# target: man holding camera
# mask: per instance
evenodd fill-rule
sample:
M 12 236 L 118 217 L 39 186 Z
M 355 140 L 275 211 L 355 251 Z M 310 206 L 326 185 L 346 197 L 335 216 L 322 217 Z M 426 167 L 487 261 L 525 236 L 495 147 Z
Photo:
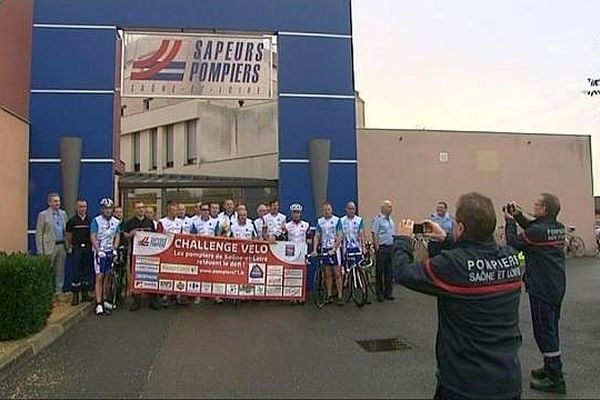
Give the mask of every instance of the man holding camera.
M 516 253 L 512 248 L 497 245 L 493 237 L 496 224 L 496 215 L 491 199 L 478 193 L 469 193 L 460 197 L 456 207 L 456 222 L 452 235 L 447 235 L 442 227 L 429 220 L 416 229 L 413 220 L 403 220 L 394 239 L 393 254 L 393 264 L 398 270 L 398 282 L 410 289 L 438 297 L 438 328 L 436 345 L 438 387 L 434 399 L 518 399 L 521 394 L 521 371 L 518 352 L 523 340 L 519 329 L 519 305 L 521 285 L 521 269 Z M 443 243 L 445 251 L 421 264 L 413 262 L 412 236 L 415 230 L 423 231 L 433 240 Z
M 525 253 L 526 271 L 524 277 L 525 286 L 529 296 L 534 336 L 537 344 L 544 357 L 544 367 L 531 371 L 532 380 L 531 388 L 545 392 L 566 393 L 566 385 L 563 377 L 559 335 L 559 323 L 561 307 L 566 288 L 565 259 L 564 249 L 565 237 L 565 228 L 557 219 L 561 206 L 558 198 L 551 194 L 541 194 L 534 204 L 533 221 L 526 218 L 519 206 L 511 202 L 504 208 L 507 244 Z M 523 233 L 517 235 L 517 223 L 523 228 Z

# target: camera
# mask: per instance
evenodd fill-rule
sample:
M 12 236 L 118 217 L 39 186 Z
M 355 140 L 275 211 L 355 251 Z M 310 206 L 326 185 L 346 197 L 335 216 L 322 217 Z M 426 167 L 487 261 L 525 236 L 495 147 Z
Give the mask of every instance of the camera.
M 427 224 L 419 224 L 415 223 L 413 226 L 413 234 L 422 234 L 431 233 L 431 227 Z
M 517 208 L 516 205 L 509 203 L 504 206 L 503 205 L 502 211 L 505 212 L 506 212 L 511 215 L 515 214 L 517 212 Z

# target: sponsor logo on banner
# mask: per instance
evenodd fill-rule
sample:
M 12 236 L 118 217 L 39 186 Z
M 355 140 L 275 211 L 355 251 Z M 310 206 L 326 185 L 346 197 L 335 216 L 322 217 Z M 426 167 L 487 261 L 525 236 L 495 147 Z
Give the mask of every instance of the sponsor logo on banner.
M 185 265 L 173 264 L 163 263 L 160 267 L 160 273 L 167 273 L 185 275 L 198 275 L 198 267 L 194 265 Z
M 271 285 L 277 285 L 281 286 L 283 283 L 283 277 L 281 276 L 272 276 L 270 274 L 267 278 L 267 285 L 273 286 Z
M 160 263 L 160 258 L 158 257 L 139 256 L 135 256 L 136 260 L 136 264 L 151 265 L 155 265 L 158 267 Z
M 159 286 L 160 290 L 169 291 L 173 291 L 174 287 L 174 281 L 172 280 L 160 280 L 159 282 Z
M 268 275 L 271 276 L 275 275 L 279 276 L 283 276 L 283 272 L 284 268 L 282 265 L 269 265 L 267 268 Z
M 204 294 L 212 294 L 212 283 L 208 282 L 202 282 L 201 285 L 201 293 Z
M 269 297 L 281 297 L 282 295 L 282 291 L 283 287 L 281 286 L 267 286 L 266 291 L 266 296 Z
M 256 284 L 265 284 L 265 276 L 266 264 L 262 263 L 249 263 L 248 270 L 249 268 L 248 279 L 249 283 Z
M 240 285 L 239 288 L 239 295 L 242 296 L 254 296 L 255 294 L 255 287 L 252 285 Z
M 124 96 L 153 97 L 219 98 L 252 99 L 270 99 L 272 95 L 273 68 L 272 37 L 262 35 L 237 35 L 193 33 L 188 34 L 124 32 L 124 64 L 122 92 Z
M 295 287 L 299 287 L 303 285 L 303 280 L 299 278 L 286 278 L 285 281 L 285 286 L 289 287 L 290 286 Z
M 190 293 L 201 293 L 201 284 L 200 282 L 192 281 L 188 281 L 187 286 L 187 292 Z
M 300 265 L 304 266 L 305 262 L 305 257 L 307 253 L 307 245 L 304 243 L 278 242 L 271 245 L 271 249 L 272 253 L 275 257 L 283 262 L 296 265 Z
M 299 269 L 286 269 L 284 273 L 285 278 L 297 278 L 302 279 L 303 277 L 303 270 Z
M 265 296 L 265 291 L 266 287 L 263 285 L 256 285 L 254 289 L 255 289 L 255 296 L 259 296 L 260 297 Z
M 186 292 L 187 286 L 187 281 L 181 281 L 178 280 L 174 281 L 174 291 L 177 292 Z
M 217 283 L 213 283 L 212 288 L 212 293 L 214 294 L 221 295 L 225 295 L 226 291 L 226 284 Z
M 234 296 L 238 296 L 239 290 L 239 288 L 237 284 L 228 284 L 227 287 L 227 295 Z
M 173 236 L 169 235 L 151 232 L 137 232 L 134 238 L 133 255 L 138 256 L 138 261 L 140 261 L 139 256 L 151 256 L 160 254 L 170 247 L 173 241 Z M 144 264 L 154 264 L 152 262 Z
M 285 247 L 285 256 L 293 258 L 295 255 L 296 248 L 294 244 L 286 244 Z
M 135 280 L 137 281 L 134 281 L 134 288 L 137 289 L 147 289 L 154 290 L 158 289 L 158 282 L 140 281 Z
M 154 274 L 158 274 L 159 270 L 159 266 L 157 265 L 142 264 L 136 263 L 135 267 L 135 271 L 137 272 L 141 272 Z
M 302 287 L 285 287 L 283 291 L 283 296 L 286 297 L 302 297 Z
M 158 274 L 148 273 L 140 272 L 136 272 L 135 277 L 136 280 L 145 281 L 158 281 Z

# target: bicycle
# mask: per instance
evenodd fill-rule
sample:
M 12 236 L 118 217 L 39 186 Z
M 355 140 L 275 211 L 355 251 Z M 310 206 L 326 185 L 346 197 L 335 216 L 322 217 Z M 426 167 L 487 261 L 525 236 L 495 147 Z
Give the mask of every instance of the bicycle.
M 354 252 L 352 253 L 346 253 L 344 263 L 344 287 L 346 290 L 345 298 L 347 303 L 353 300 L 356 306 L 360 308 L 367 304 L 370 304 L 369 291 L 370 290 L 374 293 L 369 281 L 366 271 L 374 264 L 370 259 L 366 259 L 362 252 Z
M 113 260 L 111 271 L 106 275 L 107 281 L 106 286 L 108 287 L 107 300 L 116 308 L 119 306 L 123 306 L 125 301 L 125 292 L 128 284 L 126 255 L 127 248 L 124 246 L 119 246 L 117 253 Z
M 565 245 L 564 249 L 566 258 L 570 258 L 574 256 L 578 258 L 586 255 L 585 244 L 582 238 L 574 234 L 575 230 L 575 226 L 568 226 L 565 239 Z
M 306 261 L 308 265 L 313 259 L 318 260 L 319 264 L 317 269 L 314 275 L 313 282 L 313 291 L 312 295 L 315 305 L 318 309 L 322 309 L 327 303 L 328 296 L 325 281 L 325 266 L 324 261 L 330 259 L 333 255 L 329 253 L 322 253 L 315 255 L 306 255 Z

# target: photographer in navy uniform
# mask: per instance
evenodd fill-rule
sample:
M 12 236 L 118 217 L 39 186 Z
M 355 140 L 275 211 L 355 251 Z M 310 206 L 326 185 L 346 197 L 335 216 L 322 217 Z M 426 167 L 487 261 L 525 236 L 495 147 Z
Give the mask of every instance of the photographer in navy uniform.
M 452 235 L 447 235 L 443 228 L 431 221 L 425 222 L 425 234 L 433 240 L 444 243 L 441 252 L 423 263 L 413 262 L 412 233 L 418 230 L 412 220 L 403 220 L 398 229 L 393 248 L 393 263 L 398 272 L 399 283 L 410 289 L 437 297 L 438 311 L 438 328 L 436 344 L 437 368 L 437 388 L 434 399 L 515 399 L 521 396 L 521 370 L 518 354 L 522 341 L 519 325 L 519 306 L 521 286 L 521 270 L 516 253 L 512 248 L 498 245 L 493 236 L 496 225 L 496 214 L 491 199 L 478 193 L 471 193 L 460 196 L 456 206 L 456 221 Z
M 544 367 L 531 371 L 532 380 L 531 388 L 546 392 L 566 393 L 566 385 L 563 377 L 559 335 L 559 323 L 561 307 L 566 288 L 565 259 L 564 247 L 565 239 L 565 228 L 557 219 L 561 206 L 558 198 L 551 194 L 541 194 L 534 204 L 533 221 L 526 218 L 520 208 L 514 203 L 509 204 L 504 208 L 507 243 L 516 249 L 524 252 L 526 264 L 524 279 L 526 289 L 529 296 L 534 336 L 539 349 L 544 357 Z M 517 223 L 522 227 L 523 233 L 517 235 Z

